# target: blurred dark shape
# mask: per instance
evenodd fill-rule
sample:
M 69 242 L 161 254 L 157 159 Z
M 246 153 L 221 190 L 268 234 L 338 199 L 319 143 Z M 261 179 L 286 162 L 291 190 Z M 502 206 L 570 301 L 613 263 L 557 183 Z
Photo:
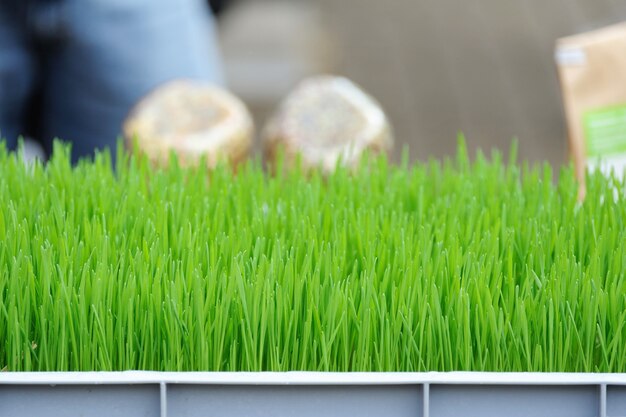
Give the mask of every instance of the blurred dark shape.
M 145 1 L 75 0 L 0 0 L 0 133 L 6 141 L 8 150 L 16 149 L 19 136 L 24 134 L 40 143 L 49 155 L 55 136 L 72 143 L 72 160 L 92 156 L 94 149 L 115 148 L 123 120 L 136 102 L 159 85 L 172 79 L 187 78 L 222 84 L 220 59 L 217 50 L 213 16 L 205 0 L 153 0 Z M 185 31 L 171 30 L 184 25 Z
M 218 16 L 228 7 L 234 3 L 234 0 L 209 0 L 209 2 L 211 9 L 216 16 Z

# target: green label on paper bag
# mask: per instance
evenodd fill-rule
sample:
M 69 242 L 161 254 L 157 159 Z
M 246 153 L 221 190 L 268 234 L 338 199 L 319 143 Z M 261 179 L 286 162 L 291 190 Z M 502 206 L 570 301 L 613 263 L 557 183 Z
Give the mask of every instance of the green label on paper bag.
M 621 105 L 587 112 L 583 117 L 587 154 L 589 156 L 600 156 L 626 153 L 626 105 Z

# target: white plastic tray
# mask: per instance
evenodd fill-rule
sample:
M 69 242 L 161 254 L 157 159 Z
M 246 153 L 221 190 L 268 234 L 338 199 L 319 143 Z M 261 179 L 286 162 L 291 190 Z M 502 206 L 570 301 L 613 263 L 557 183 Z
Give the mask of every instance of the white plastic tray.
M 124 417 L 201 417 L 210 416 L 231 417 L 266 416 L 270 417 L 313 416 L 337 417 L 356 416 L 405 417 L 496 417 L 626 417 L 626 374 L 518 373 L 317 373 L 298 372 L 278 373 L 182 373 L 129 371 L 122 372 L 46 373 L 0 373 L 0 416 L 15 417 L 45 416 Z

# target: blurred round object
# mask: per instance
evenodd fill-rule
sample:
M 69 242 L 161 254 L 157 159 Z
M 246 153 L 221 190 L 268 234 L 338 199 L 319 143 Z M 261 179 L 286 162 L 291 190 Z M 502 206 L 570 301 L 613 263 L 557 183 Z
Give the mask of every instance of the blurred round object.
M 203 156 L 209 168 L 213 168 L 220 159 L 236 164 L 248 156 L 252 144 L 253 126 L 252 119 L 245 105 L 235 96 L 219 87 L 198 81 L 178 80 L 160 86 L 141 100 L 130 113 L 124 124 L 123 129 L 128 145 L 132 147 L 135 140 L 139 151 L 149 157 L 156 165 L 165 167 L 168 163 L 170 152 L 175 152 L 181 166 L 197 166 Z
M 263 132 L 264 153 L 271 165 L 275 159 L 278 151 L 282 147 L 287 165 L 292 165 L 299 153 L 304 169 L 319 167 L 326 173 L 333 171 L 339 161 L 345 166 L 355 167 L 364 151 L 375 153 L 385 152 L 392 147 L 393 141 L 390 125 L 380 105 L 351 81 L 343 77 L 327 76 L 320 76 L 305 80 L 291 92 L 283 102 L 275 115 L 271 118 Z

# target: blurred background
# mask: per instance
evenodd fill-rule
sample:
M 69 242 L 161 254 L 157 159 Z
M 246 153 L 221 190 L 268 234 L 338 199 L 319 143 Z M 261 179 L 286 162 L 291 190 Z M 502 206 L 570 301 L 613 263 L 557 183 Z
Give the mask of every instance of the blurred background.
M 216 6 L 223 6 L 218 19 L 219 35 L 228 87 L 248 104 L 260 127 L 283 96 L 302 78 L 319 73 L 334 73 L 347 76 L 366 90 L 380 102 L 391 120 L 397 138 L 393 158 L 398 159 L 404 145 L 409 145 L 411 158 L 421 160 L 455 154 L 457 132 L 464 132 L 470 150 L 498 148 L 507 151 L 514 137 L 518 138 L 520 158 L 562 164 L 567 158 L 566 131 L 554 58 L 554 46 L 557 38 L 626 20 L 626 1 L 621 0 L 325 0 L 227 0 L 214 2 Z

